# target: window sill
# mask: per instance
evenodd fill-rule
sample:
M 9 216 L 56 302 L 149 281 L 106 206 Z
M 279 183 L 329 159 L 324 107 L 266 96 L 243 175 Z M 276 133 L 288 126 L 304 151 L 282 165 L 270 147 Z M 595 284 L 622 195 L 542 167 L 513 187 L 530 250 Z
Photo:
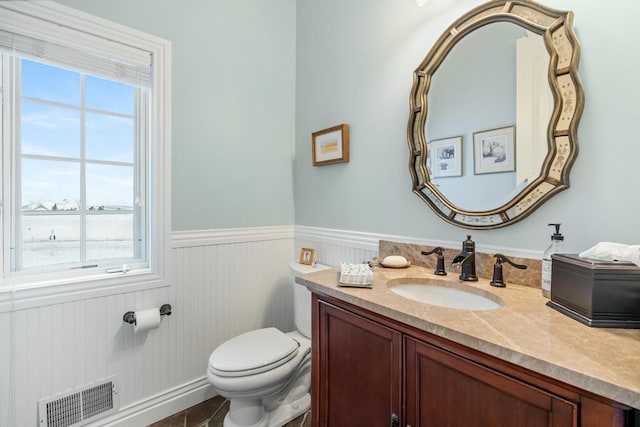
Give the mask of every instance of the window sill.
M 168 281 L 162 276 L 147 270 L 141 270 L 118 274 L 114 278 L 114 274 L 103 274 L 81 277 L 72 281 L 67 280 L 63 282 L 0 287 L 0 313 L 22 310 L 100 297 L 146 290 L 169 286 Z

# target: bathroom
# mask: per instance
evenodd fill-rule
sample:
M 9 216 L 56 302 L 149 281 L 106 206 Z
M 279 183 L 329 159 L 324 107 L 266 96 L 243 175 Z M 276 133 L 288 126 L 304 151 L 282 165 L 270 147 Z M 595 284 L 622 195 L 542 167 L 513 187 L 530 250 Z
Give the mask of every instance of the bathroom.
M 120 411 L 109 419 L 116 425 L 148 425 L 204 401 L 216 394 L 206 380 L 207 360 L 213 348 L 234 335 L 266 325 L 291 330 L 293 318 L 289 261 L 298 258 L 301 246 L 314 248 L 317 261 L 330 265 L 373 258 L 380 239 L 457 248 L 470 231 L 443 221 L 413 194 L 408 165 L 407 132 L 412 73 L 447 26 L 470 9 L 483 3 L 479 0 L 431 0 L 421 8 L 413 0 L 242 1 L 59 0 L 63 4 L 163 38 L 172 43 L 172 100 L 170 270 L 168 287 L 109 294 L 12 301 L 10 292 L 0 288 L 0 342 L 13 344 L 0 346 L 0 426 L 35 426 L 38 400 L 107 377 L 117 375 Z M 640 3 L 626 0 L 604 3 L 591 0 L 543 0 L 548 7 L 574 11 L 574 27 L 581 49 L 579 72 L 586 100 L 578 129 L 579 153 L 571 170 L 570 188 L 552 197 L 522 221 L 500 229 L 471 231 L 479 250 L 539 259 L 549 243 L 549 222 L 561 222 L 567 251 L 580 252 L 601 241 L 640 244 L 640 190 L 634 178 L 640 151 L 635 128 L 640 121 L 640 82 L 633 71 L 640 63 L 634 42 L 640 38 L 636 17 L 640 14 Z M 350 126 L 350 162 L 316 168 L 311 165 L 311 133 L 345 122 Z M 134 335 L 122 321 L 123 312 L 156 306 L 170 302 L 174 313 L 144 337 Z

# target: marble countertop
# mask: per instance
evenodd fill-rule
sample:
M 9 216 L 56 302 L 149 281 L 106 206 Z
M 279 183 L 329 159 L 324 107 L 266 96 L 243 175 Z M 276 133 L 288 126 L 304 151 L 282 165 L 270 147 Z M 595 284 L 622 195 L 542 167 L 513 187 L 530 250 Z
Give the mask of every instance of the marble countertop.
M 475 282 L 462 282 L 452 272 L 444 278 L 453 286 L 471 286 L 475 292 L 503 301 L 502 307 L 494 310 L 474 311 L 446 308 L 417 302 L 400 296 L 390 291 L 387 283 L 391 280 L 395 282 L 410 281 L 414 278 L 444 280 L 432 274 L 433 269 L 413 266 L 403 269 L 374 268 L 374 281 L 371 288 L 338 287 L 339 270 L 335 269 L 318 271 L 297 277 L 296 281 L 316 293 L 330 296 L 447 339 L 624 404 L 640 409 L 640 329 L 609 329 L 588 327 L 546 306 L 547 299 L 542 296 L 540 289 L 509 284 L 504 288 L 491 287 L 485 278 Z

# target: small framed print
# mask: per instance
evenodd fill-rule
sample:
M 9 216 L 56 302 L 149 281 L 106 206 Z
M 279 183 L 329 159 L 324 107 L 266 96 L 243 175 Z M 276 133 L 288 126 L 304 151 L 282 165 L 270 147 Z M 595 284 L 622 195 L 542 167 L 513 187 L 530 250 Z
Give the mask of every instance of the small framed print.
M 303 248 L 305 247 L 301 248 L 301 249 L 299 261 L 300 264 L 311 265 L 313 264 L 315 251 L 311 248 Z
M 428 145 L 429 169 L 431 178 L 462 176 L 462 136 L 430 141 Z
M 338 163 L 349 162 L 349 126 L 346 124 L 341 124 L 330 128 L 318 131 L 312 133 L 312 162 L 313 166 L 320 166 Z
M 515 126 L 511 126 L 473 133 L 474 147 L 474 175 L 482 174 L 515 171 Z

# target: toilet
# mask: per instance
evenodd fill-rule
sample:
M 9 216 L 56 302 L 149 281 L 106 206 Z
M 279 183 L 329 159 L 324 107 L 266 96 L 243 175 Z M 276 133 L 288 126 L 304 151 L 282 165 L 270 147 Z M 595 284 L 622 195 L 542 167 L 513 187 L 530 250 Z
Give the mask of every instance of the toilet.
M 224 420 L 223 427 L 280 427 L 307 411 L 310 407 L 311 357 L 311 293 L 303 286 L 295 283 L 295 276 L 331 267 L 318 264 L 311 266 L 290 262 L 290 268 L 294 282 L 294 316 L 296 330 L 285 333 L 272 327 L 250 331 L 237 336 L 225 342 L 213 351 L 209 359 L 207 375 L 209 381 L 220 395 L 230 400 L 230 409 Z

